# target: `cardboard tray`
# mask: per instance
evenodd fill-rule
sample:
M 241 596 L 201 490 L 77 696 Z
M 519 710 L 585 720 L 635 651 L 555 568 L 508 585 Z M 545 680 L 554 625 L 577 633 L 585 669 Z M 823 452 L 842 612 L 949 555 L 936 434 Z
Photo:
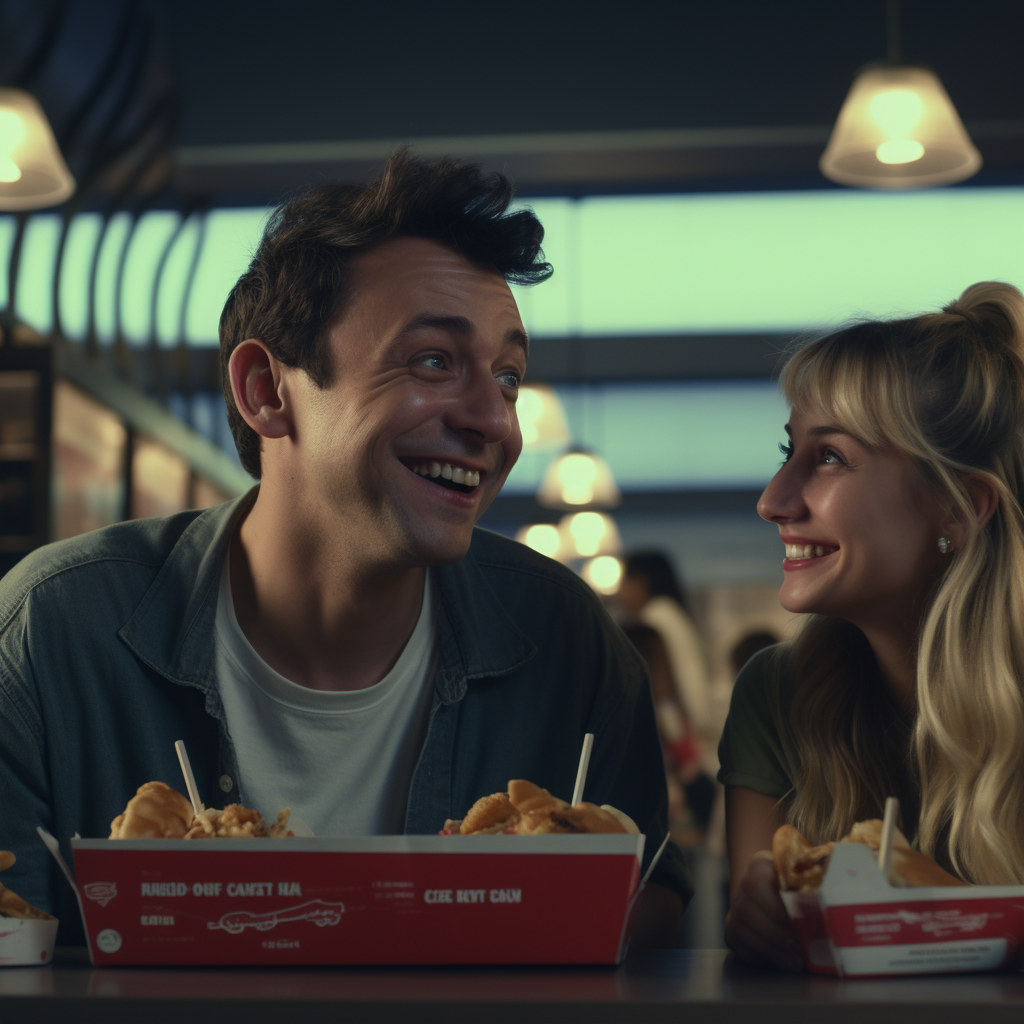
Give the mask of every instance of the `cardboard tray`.
M 1024 886 L 992 886 L 895 888 L 880 874 L 875 854 L 861 843 L 842 842 L 834 850 L 820 890 L 782 895 L 799 940 L 807 967 L 813 973 L 858 977 L 979 971 L 1013 967 L 1024 939 Z
M 39 966 L 49 964 L 52 960 L 59 920 L 54 918 L 46 920 L 0 917 L 0 967 L 27 966 Z
M 397 836 L 341 839 L 297 838 L 274 840 L 72 840 L 75 883 L 93 965 L 508 964 L 616 964 L 625 956 L 626 938 L 639 890 L 643 835 Z

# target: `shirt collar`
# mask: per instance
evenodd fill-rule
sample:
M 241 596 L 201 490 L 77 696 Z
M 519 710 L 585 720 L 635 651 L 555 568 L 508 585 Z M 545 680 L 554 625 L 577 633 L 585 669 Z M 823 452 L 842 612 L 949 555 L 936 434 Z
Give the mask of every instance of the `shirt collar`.
M 220 573 L 235 524 L 255 499 L 258 487 L 237 499 L 200 513 L 180 537 L 130 620 L 120 629 L 120 637 L 144 663 L 173 681 L 214 691 L 214 629 Z M 502 675 L 516 670 L 536 653 L 536 648 L 509 614 L 470 548 L 463 560 L 437 568 L 439 651 L 437 685 L 442 702 L 450 703 L 464 696 L 467 680 Z

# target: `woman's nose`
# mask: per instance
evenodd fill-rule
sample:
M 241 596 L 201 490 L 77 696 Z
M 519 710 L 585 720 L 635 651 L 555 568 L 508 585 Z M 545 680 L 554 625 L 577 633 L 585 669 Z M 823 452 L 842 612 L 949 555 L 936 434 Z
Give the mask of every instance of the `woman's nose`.
M 802 485 L 792 464 L 787 464 L 780 468 L 765 489 L 757 503 L 757 511 L 760 517 L 770 522 L 788 521 L 800 518 L 806 508 L 802 492 Z

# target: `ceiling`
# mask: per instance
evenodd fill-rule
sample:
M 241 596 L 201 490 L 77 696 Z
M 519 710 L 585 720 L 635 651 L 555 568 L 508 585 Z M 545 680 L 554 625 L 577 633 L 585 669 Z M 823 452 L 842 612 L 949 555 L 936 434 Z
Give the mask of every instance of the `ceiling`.
M 0 74 L 5 84 L 25 83 L 37 93 L 67 144 L 73 170 L 102 193 L 169 198 L 176 202 L 271 201 L 298 184 L 330 177 L 363 178 L 398 144 L 410 140 L 423 155 L 457 154 L 504 169 L 526 193 L 682 189 L 821 187 L 816 163 L 850 82 L 861 64 L 887 55 L 886 0 L 842 4 L 805 0 L 773 5 L 762 2 L 521 5 L 392 3 L 387 5 L 260 0 L 7 0 L 0 11 Z M 1017 0 L 903 0 L 900 21 L 903 59 L 935 67 L 985 158 L 981 181 L 1019 180 L 1024 173 L 1024 5 Z

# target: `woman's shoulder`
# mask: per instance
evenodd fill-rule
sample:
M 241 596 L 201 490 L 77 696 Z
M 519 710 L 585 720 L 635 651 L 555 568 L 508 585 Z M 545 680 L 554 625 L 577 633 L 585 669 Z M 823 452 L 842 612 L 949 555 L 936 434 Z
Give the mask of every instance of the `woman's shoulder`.
M 734 689 L 734 702 L 737 694 L 744 698 L 761 703 L 781 701 L 788 704 L 795 687 L 789 656 L 788 645 L 783 642 L 760 649 L 743 665 L 736 678 Z

